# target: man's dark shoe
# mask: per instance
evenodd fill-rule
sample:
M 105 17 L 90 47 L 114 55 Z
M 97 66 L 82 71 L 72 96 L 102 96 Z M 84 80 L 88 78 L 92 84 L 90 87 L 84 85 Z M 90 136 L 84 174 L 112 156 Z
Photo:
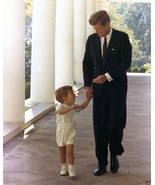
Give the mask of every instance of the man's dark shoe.
M 95 176 L 99 176 L 103 174 L 104 173 L 106 173 L 106 166 L 99 166 L 95 169 L 94 174 Z
M 112 173 L 117 173 L 117 172 L 119 169 L 119 163 L 117 155 L 115 156 L 116 155 L 112 155 L 111 158 L 111 164 L 110 169 Z

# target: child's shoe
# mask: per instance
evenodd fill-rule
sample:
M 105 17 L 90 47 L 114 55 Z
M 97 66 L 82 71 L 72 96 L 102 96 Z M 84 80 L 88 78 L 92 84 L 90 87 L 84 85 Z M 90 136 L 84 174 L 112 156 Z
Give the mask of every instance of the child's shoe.
M 67 174 L 67 165 L 65 164 L 61 164 L 61 168 L 60 175 L 62 176 L 66 176 Z
M 69 165 L 69 176 L 72 177 L 76 177 L 76 174 L 74 170 L 74 165 Z

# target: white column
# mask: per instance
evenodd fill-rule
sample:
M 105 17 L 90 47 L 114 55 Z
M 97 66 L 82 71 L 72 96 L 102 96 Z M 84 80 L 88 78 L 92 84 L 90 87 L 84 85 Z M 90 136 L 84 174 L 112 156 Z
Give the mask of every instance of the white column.
M 3 59 L 3 45 L 4 41 L 3 32 L 4 26 L 3 29 L 0 29 L 0 41 L 1 39 L 0 46 L 0 62 L 1 60 L 0 65 L 0 85 L 1 89 L 4 89 L 3 88 L 3 61 L 2 63 Z M 3 90 L 2 90 L 0 92 L 0 113 L 1 111 L 0 118 L 0 123 L 3 123 Z M 4 6 L 0 6 L 0 25 L 4 25 L 3 22 L 4 24 L 4 19 L 3 19 L 4 17 L 3 16 Z M 3 128 L 3 124 L 0 124 L 0 129 L 2 132 Z
M 24 1 L 18 0 L 6 0 L 2 3 L 4 3 L 4 23 L 3 27 L 4 31 L 4 36 L 3 63 L 3 104 L 4 102 L 3 111 L 4 111 L 3 118 L 4 122 L 15 122 L 24 123 L 25 109 L 25 58 L 24 60 L 25 52 L 24 46 L 25 20 L 25 8 Z
M 87 23 L 86 21 L 87 27 L 87 38 L 90 34 L 94 33 L 94 32 L 93 25 L 92 27 L 89 23 L 89 19 L 92 14 L 95 13 L 96 9 L 96 0 L 87 0 L 87 21 L 86 19 Z
M 56 89 L 61 86 L 65 85 L 69 85 L 73 86 L 74 82 L 74 70 L 73 51 L 73 0 L 57 0 L 56 3 L 56 24 L 55 51 L 55 87 Z
M 86 36 L 86 0 L 75 0 L 74 3 L 74 73 L 75 83 L 83 83 L 83 77 L 82 66 L 82 62 L 84 55 L 85 48 Z
M 55 43 L 54 41 L 55 33 L 54 35 L 55 29 L 54 27 L 55 23 L 55 0 L 33 0 L 33 5 L 32 38 L 32 55 L 31 76 L 31 102 L 53 102 L 54 100 L 54 75 L 55 77 L 54 68 L 55 68 L 54 61 L 55 56 L 53 55 L 55 54 L 54 47 Z
M 108 11 L 109 3 L 110 5 L 110 0 L 96 0 L 96 11 L 103 10 L 104 10 Z

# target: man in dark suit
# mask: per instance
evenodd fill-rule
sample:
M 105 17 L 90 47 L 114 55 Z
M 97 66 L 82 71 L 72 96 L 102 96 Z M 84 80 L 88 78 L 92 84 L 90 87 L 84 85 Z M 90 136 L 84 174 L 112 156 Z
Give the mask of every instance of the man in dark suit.
M 110 18 L 106 11 L 101 10 L 91 15 L 89 22 L 92 25 L 96 32 L 88 37 L 86 44 L 86 49 L 83 61 L 83 69 L 84 83 L 85 93 L 87 97 L 92 96 L 93 93 L 93 123 L 94 127 L 95 147 L 96 156 L 98 161 L 98 165 L 94 172 L 94 175 L 99 176 L 106 172 L 107 167 L 108 163 L 108 150 L 110 153 L 110 169 L 112 173 L 116 173 L 119 168 L 119 161 L 117 156 L 122 154 L 125 151 L 122 145 L 123 131 L 126 125 L 126 108 L 127 86 L 127 78 L 126 71 L 130 68 L 132 55 L 132 48 L 127 34 L 123 32 L 113 29 L 110 25 Z

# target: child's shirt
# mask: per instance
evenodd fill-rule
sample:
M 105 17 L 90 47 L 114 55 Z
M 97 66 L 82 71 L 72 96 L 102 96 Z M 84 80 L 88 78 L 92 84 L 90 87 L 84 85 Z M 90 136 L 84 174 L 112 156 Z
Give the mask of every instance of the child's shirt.
M 72 124 L 76 123 L 76 112 L 80 112 L 80 109 L 74 109 L 70 111 L 63 114 L 58 114 L 58 110 L 59 110 L 65 107 L 69 107 L 69 105 L 63 104 L 59 104 L 56 108 L 56 122 L 57 124 L 64 123 L 74 123 Z

